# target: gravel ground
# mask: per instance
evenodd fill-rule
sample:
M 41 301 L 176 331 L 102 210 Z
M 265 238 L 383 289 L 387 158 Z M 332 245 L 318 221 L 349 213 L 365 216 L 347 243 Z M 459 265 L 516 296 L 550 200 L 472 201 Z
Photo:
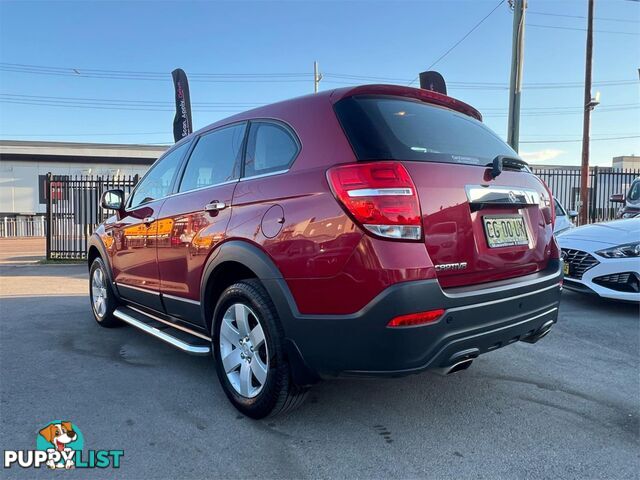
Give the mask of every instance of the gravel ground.
M 83 469 L 63 474 L 71 477 L 166 478 L 418 478 L 637 478 L 640 470 L 640 382 L 640 332 L 638 306 L 612 303 L 564 292 L 559 322 L 551 334 L 536 345 L 516 344 L 480 357 L 469 370 L 444 378 L 429 373 L 398 379 L 354 379 L 325 381 L 312 390 L 306 403 L 290 415 L 256 422 L 242 416 L 227 401 L 215 377 L 213 363 L 209 358 L 189 357 L 129 327 L 106 331 L 95 324 L 89 310 L 85 266 L 0 266 L 0 447 L 13 450 L 34 448 L 38 429 L 56 418 L 69 419 L 79 426 L 85 436 L 85 449 L 124 449 L 120 471 Z M 51 477 L 51 471 L 13 468 L 3 471 L 3 478 Z

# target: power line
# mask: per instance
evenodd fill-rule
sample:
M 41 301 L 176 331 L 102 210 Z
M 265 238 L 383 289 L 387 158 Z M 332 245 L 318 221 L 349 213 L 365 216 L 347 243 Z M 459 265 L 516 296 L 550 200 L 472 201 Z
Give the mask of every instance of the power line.
M 119 106 L 134 108 L 158 108 L 164 111 L 173 111 L 175 104 L 171 101 L 139 100 L 117 99 L 88 98 L 74 97 L 32 95 L 9 93 L 0 93 L 0 100 L 21 101 L 46 104 L 50 103 L 66 105 L 109 106 Z M 219 110 L 228 107 L 248 108 L 265 105 L 265 103 L 253 102 L 195 102 L 194 106 L 198 108 Z M 530 107 L 521 109 L 524 111 L 541 112 L 581 111 L 581 107 L 573 105 L 556 105 L 547 107 Z M 638 107 L 640 103 L 603 104 L 602 108 L 621 107 Z M 490 107 L 482 108 L 478 107 L 482 112 L 495 113 L 507 112 L 505 108 L 499 107 Z
M 12 99 L 34 99 L 48 101 L 65 101 L 113 104 L 121 104 L 127 106 L 131 105 L 136 106 L 163 106 L 172 107 L 176 105 L 173 101 L 136 100 L 120 99 L 111 99 L 89 98 L 72 97 L 50 96 L 30 95 L 20 94 L 0 93 L 0 97 L 9 97 Z M 197 102 L 197 106 L 218 107 L 254 107 L 264 105 L 266 103 L 250 102 Z
M 527 23 L 527 27 L 541 28 L 554 29 L 568 30 L 577 31 L 582 31 L 586 32 L 587 30 L 583 28 L 571 27 L 560 26 L 550 25 L 543 25 L 537 24 Z M 594 33 L 608 33 L 613 34 L 634 35 L 640 35 L 640 32 L 628 32 L 608 30 L 594 30 Z
M 101 132 L 99 133 L 85 133 L 63 134 L 53 134 L 49 133 L 33 134 L 9 134 L 3 131 L 2 135 L 6 137 L 65 137 L 88 136 L 126 136 L 149 135 L 170 135 L 171 133 L 169 130 L 164 132 L 130 132 L 108 133 Z
M 381 77 L 358 76 L 352 79 L 350 75 L 343 74 L 325 73 L 326 78 L 322 81 L 326 83 L 341 85 L 359 85 L 363 82 L 338 80 L 344 78 L 354 80 L 370 81 L 386 83 L 404 83 L 409 81 L 408 79 Z M 447 81 L 447 86 L 453 89 L 472 90 L 505 90 L 509 88 L 507 83 L 487 82 L 465 82 Z M 532 83 L 527 83 L 523 86 L 528 89 L 544 89 L 567 88 L 583 88 L 583 82 L 536 82 Z M 611 86 L 634 85 L 638 84 L 638 80 L 612 80 L 606 81 L 594 82 L 594 86 L 606 87 Z M 413 83 L 415 79 L 409 82 Z
M 430 70 L 438 63 L 443 59 L 461 43 L 472 33 L 487 19 L 505 2 L 505 0 L 501 0 L 492 10 L 477 23 L 459 40 L 454 44 L 428 67 L 426 70 Z M 417 80 L 419 75 L 408 84 L 409 86 Z
M 581 19 L 586 19 L 587 17 L 582 15 L 560 14 L 556 13 L 540 12 L 527 10 L 527 15 L 536 15 L 558 17 L 570 18 Z M 629 23 L 640 23 L 640 20 L 623 19 L 619 18 L 596 17 L 594 20 L 609 21 Z
M 129 107 L 118 104 L 113 105 L 72 102 L 68 101 L 38 100 L 21 99 L 13 98 L 0 98 L 0 103 L 48 107 L 75 108 L 97 110 L 143 111 L 150 112 L 175 112 L 174 108 L 166 108 L 159 106 L 150 106 L 142 105 Z M 526 111 L 521 115 L 526 116 L 550 116 L 575 115 L 581 113 L 582 109 L 568 110 L 554 110 L 553 109 L 538 111 Z M 195 112 L 218 113 L 226 113 L 230 114 L 242 112 L 244 109 L 229 109 L 205 107 L 201 108 L 197 104 L 192 108 Z M 630 106 L 610 107 L 602 107 L 597 110 L 599 114 L 604 113 L 615 112 L 638 109 L 638 106 L 628 105 Z M 490 112 L 484 115 L 485 118 L 497 118 L 506 116 L 507 112 Z
M 69 103 L 73 103 L 97 105 L 136 107 L 168 107 L 173 110 L 174 102 L 170 101 L 117 99 L 111 98 L 91 98 L 30 95 L 11 93 L 0 93 L 0 99 L 5 98 L 9 100 L 21 100 L 38 102 Z M 267 103 L 255 102 L 194 102 L 195 107 L 211 107 L 215 108 L 222 107 L 232 107 L 247 108 L 265 105 Z M 533 107 L 525 108 L 522 110 L 539 111 L 548 111 L 575 110 L 580 108 L 574 105 L 555 105 L 550 107 Z M 603 105 L 605 107 L 627 107 L 640 105 L 640 103 L 618 103 Z M 507 110 L 500 107 L 487 107 L 478 109 L 495 113 Z
M 43 66 L 0 62 L 0 71 L 28 74 L 46 74 L 59 75 L 80 78 L 97 78 L 127 80 L 151 80 L 170 81 L 170 75 L 159 72 L 139 72 L 119 70 L 89 69 L 80 69 L 68 67 L 47 67 Z M 306 82 L 313 74 L 285 73 L 267 73 L 263 74 L 249 73 L 226 73 L 222 74 L 206 73 L 195 73 L 188 76 L 194 81 L 211 81 L 224 83 L 251 82 Z M 397 83 L 414 83 L 408 79 L 396 77 L 371 76 L 341 73 L 325 73 L 325 82 L 342 85 L 361 85 L 360 80 L 365 81 Z M 447 84 L 452 88 L 459 89 L 492 90 L 501 90 L 509 88 L 506 83 L 490 82 L 461 82 L 451 81 Z M 574 88 L 582 88 L 583 82 L 544 82 L 542 83 L 528 83 L 524 86 L 529 89 Z M 609 86 L 638 84 L 637 80 L 611 80 L 593 83 L 597 86 Z M 98 76 L 90 76 L 82 72 L 100 72 Z M 259 105 L 247 102 L 247 106 Z M 223 101 L 216 104 L 222 105 Z M 301 80 L 299 76 L 305 76 Z M 75 71 L 81 74 L 72 73 Z
M 564 140 L 546 140 L 524 141 L 519 142 L 521 143 L 531 144 L 550 143 L 575 143 L 582 142 L 582 139 L 568 139 Z M 592 141 L 606 141 L 637 138 L 640 138 L 640 135 L 635 135 L 631 136 L 627 136 L 611 137 L 605 138 L 589 139 Z

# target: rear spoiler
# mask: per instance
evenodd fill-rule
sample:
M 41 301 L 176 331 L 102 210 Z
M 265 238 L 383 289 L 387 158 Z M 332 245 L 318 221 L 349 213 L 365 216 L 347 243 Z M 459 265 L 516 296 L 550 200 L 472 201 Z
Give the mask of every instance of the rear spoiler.
M 374 85 L 365 85 L 349 88 L 336 89 L 331 96 L 334 103 L 342 99 L 357 95 L 384 95 L 404 97 L 420 100 L 428 103 L 448 108 L 482 121 L 482 116 L 480 112 L 473 107 L 461 101 L 451 97 L 434 91 L 394 85 L 376 84 Z

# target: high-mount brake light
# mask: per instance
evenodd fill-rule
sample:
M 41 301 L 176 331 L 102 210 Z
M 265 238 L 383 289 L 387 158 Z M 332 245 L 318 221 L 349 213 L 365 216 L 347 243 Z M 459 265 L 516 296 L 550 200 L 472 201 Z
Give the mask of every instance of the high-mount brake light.
M 380 237 L 404 240 L 420 240 L 422 236 L 420 205 L 414 183 L 406 169 L 400 162 L 376 162 L 347 164 L 334 167 L 327 171 L 328 181 L 333 193 L 355 220 L 370 232 Z

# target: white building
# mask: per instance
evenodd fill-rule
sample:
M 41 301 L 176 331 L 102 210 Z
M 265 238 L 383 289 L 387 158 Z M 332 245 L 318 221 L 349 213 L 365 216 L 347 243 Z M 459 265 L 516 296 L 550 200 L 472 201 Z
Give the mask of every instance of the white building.
M 44 190 L 44 180 L 48 172 L 57 175 L 103 175 L 116 176 L 143 175 L 148 168 L 168 147 L 162 146 L 104 144 L 57 142 L 17 141 L 1 140 L 0 145 L 0 217 L 19 217 L 39 215 L 46 213 L 46 198 Z
M 618 169 L 640 169 L 640 156 L 632 155 L 628 156 L 620 156 L 612 158 L 612 164 L 613 168 Z

